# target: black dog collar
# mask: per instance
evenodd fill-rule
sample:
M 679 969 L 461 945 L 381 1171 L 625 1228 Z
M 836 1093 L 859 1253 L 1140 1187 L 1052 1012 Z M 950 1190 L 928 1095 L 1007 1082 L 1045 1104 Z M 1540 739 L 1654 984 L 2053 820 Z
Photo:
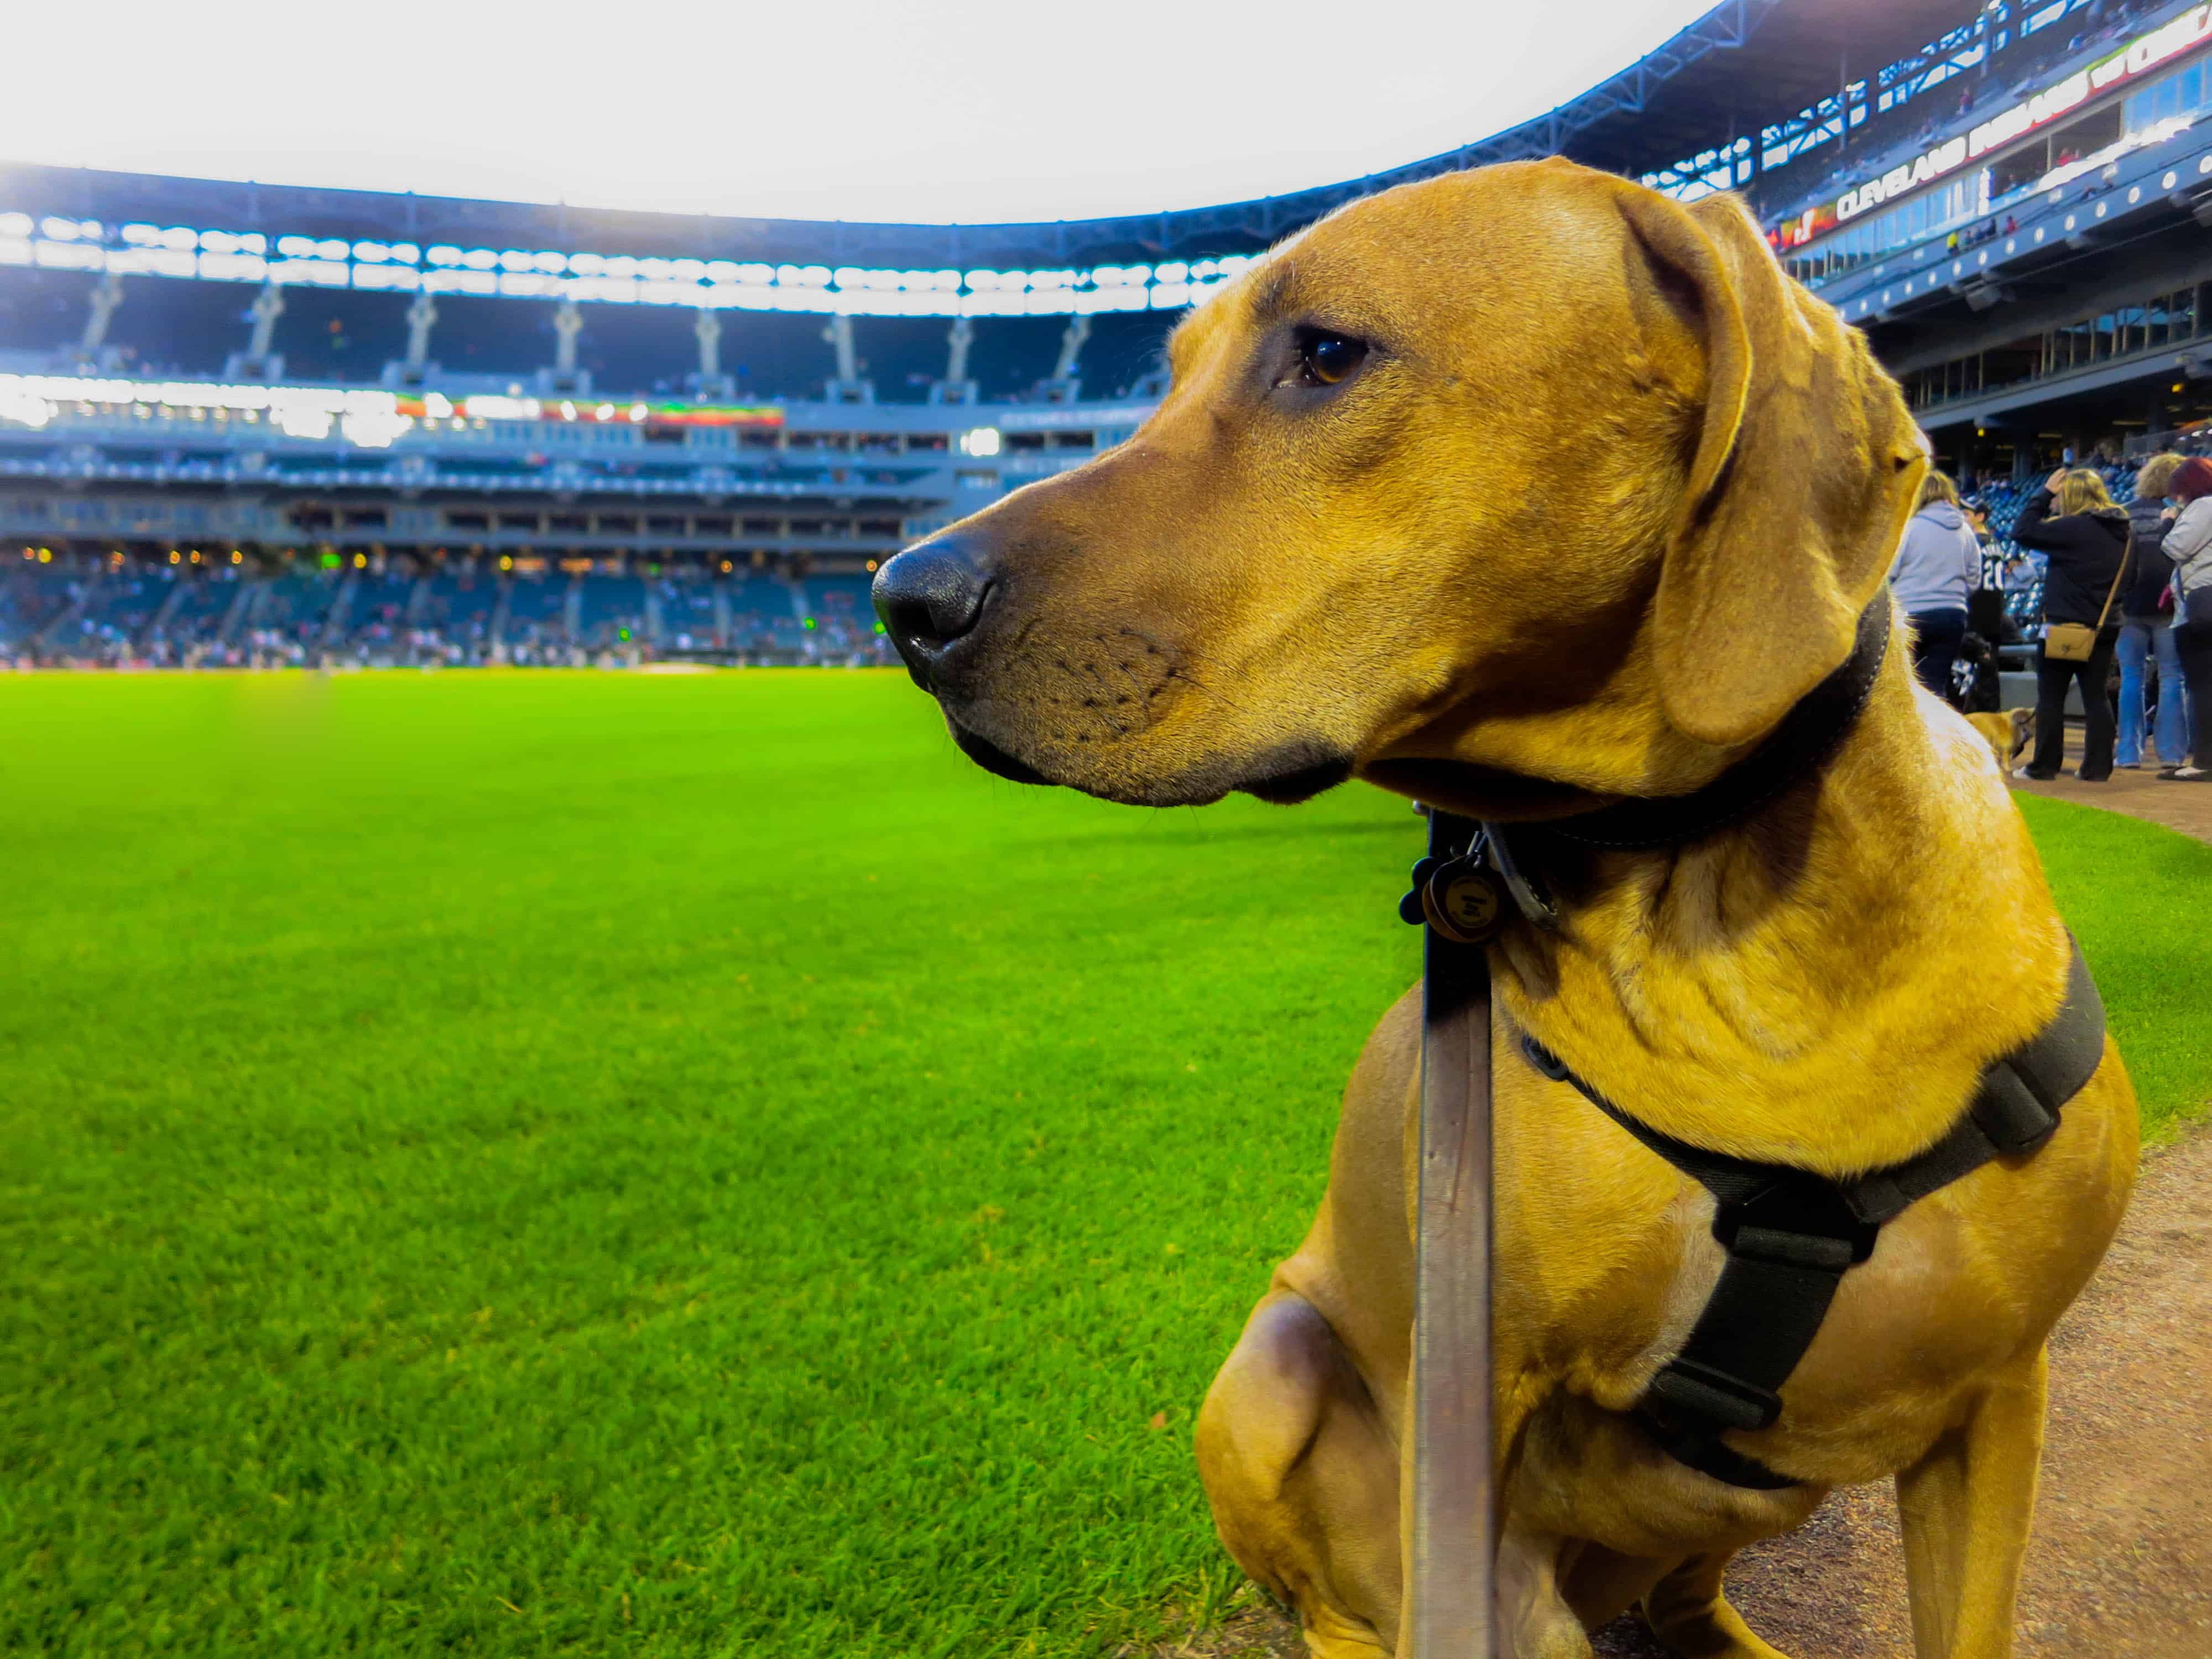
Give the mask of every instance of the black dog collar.
M 1757 748 L 1705 786 L 1685 796 L 1629 799 L 1583 815 L 1544 823 L 1540 830 L 1573 842 L 1608 850 L 1651 850 L 1700 839 L 1744 818 L 1817 769 L 1833 756 L 1864 709 L 1886 657 L 1892 627 L 1892 605 L 1886 587 L 1860 615 L 1852 655 L 1798 702 Z

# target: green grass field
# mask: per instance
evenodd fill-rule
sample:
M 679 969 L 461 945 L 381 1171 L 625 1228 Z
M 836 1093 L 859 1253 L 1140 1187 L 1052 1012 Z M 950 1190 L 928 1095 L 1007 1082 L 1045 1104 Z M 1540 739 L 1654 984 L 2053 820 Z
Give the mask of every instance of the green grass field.
M 1353 788 L 1291 812 L 1246 804 L 1145 814 L 994 781 L 963 762 L 902 675 L 757 673 L 715 676 L 33 677 L 0 680 L 0 781 L 9 860 L 0 911 L 0 1650 L 106 1656 L 159 1652 L 946 1656 L 1097 1654 L 1203 1615 L 1231 1591 L 1188 1457 L 1191 1413 L 1273 1260 L 1295 1241 L 1319 1192 L 1338 1087 L 1369 1024 L 1415 972 L 1417 939 L 1392 914 L 1420 828 L 1401 803 Z M 2025 802 L 2157 1125 L 2171 1126 L 2212 1096 L 2212 1049 L 2188 1014 L 2205 963 L 2180 919 L 2212 882 L 2212 848 L 2033 799 Z

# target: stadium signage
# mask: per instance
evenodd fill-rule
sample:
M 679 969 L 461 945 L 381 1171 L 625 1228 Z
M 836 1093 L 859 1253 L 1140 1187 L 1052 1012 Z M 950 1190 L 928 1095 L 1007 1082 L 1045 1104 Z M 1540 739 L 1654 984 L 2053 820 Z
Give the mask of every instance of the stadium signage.
M 1883 202 L 1908 192 L 1954 169 L 1967 159 L 1968 140 L 1962 135 L 1845 193 L 1835 204 L 1834 212 L 1838 221 L 1846 221 Z
M 2100 62 L 2080 70 L 1971 130 L 1841 195 L 1832 208 L 1834 222 L 1846 222 L 1875 206 L 1922 186 L 2074 111 L 2092 98 L 2164 64 L 2212 38 L 2212 4 L 2199 4 Z M 1784 228 L 1781 239 L 1787 246 L 1802 245 L 1822 210 L 1815 210 Z M 1806 232 L 1792 237 L 1792 225 Z

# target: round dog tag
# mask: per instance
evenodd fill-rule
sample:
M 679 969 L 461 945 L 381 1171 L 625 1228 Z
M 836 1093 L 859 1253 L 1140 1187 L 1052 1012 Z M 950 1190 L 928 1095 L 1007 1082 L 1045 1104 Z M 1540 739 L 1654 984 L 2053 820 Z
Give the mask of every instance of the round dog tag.
M 1424 911 L 1430 925 L 1446 939 L 1465 945 L 1483 944 L 1496 933 L 1503 913 L 1504 894 L 1497 880 L 1480 866 L 1462 860 L 1437 872 L 1422 890 Z

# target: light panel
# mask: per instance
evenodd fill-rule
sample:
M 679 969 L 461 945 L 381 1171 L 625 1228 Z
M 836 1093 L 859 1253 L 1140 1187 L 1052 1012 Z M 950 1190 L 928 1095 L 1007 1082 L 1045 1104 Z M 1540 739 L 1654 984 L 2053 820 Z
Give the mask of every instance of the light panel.
M 525 249 L 469 248 L 283 235 L 95 222 L 0 211 L 0 264 L 201 280 L 354 289 L 852 316 L 956 317 L 1072 315 L 1176 309 L 1198 303 L 1253 263 L 1250 256 L 1230 255 L 1188 262 L 1036 270 L 928 270 L 767 264 Z

